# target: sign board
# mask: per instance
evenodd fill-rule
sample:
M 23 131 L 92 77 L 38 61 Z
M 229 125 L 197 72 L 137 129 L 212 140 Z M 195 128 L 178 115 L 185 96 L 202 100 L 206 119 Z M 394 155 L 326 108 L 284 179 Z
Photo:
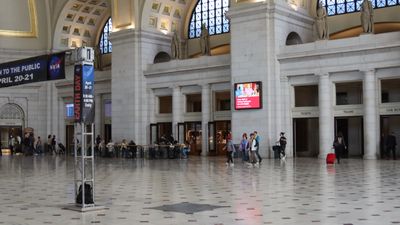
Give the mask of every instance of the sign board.
M 74 72 L 74 114 L 75 122 L 89 124 L 94 122 L 94 115 L 95 111 L 94 100 L 94 66 L 91 64 L 85 64 L 81 65 L 75 65 Z
M 344 105 L 342 106 L 335 106 L 334 109 L 334 116 L 337 117 L 346 117 L 359 116 L 363 116 L 364 110 L 362 106 L 363 105 Z
M 14 86 L 31 83 L 50 80 L 65 79 L 65 53 L 57 53 L 59 54 L 45 55 L 39 56 L 0 64 L 0 88 Z
M 389 104 L 385 105 L 383 103 L 380 107 L 380 115 L 400 115 L 400 104 Z
M 292 109 L 292 117 L 295 118 L 315 118 L 319 117 L 319 108 L 317 107 L 297 107 Z
M 234 98 L 235 110 L 252 109 L 261 109 L 262 107 L 262 91 L 261 82 L 257 81 L 257 82 L 235 83 L 234 86 Z

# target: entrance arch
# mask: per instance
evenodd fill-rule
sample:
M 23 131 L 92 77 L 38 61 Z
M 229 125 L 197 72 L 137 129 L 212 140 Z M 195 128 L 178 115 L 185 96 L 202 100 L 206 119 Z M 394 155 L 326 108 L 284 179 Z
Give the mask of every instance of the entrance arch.
M 10 137 L 16 137 L 18 136 L 22 138 L 22 133 L 24 125 L 25 117 L 25 116 L 24 112 L 22 108 L 16 104 L 9 103 L 4 105 L 0 108 L 0 138 L 2 149 L 8 149 L 9 147 L 10 142 Z

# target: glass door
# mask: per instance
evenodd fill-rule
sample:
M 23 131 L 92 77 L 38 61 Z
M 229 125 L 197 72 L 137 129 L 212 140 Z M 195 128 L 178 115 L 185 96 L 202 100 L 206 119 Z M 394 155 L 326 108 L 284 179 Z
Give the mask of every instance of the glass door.
M 231 121 L 216 121 L 215 124 L 215 129 L 216 135 L 215 133 L 216 141 L 216 154 L 219 155 L 226 155 L 226 150 L 225 148 L 227 140 L 226 141 L 227 136 L 231 130 Z
M 158 143 L 158 128 L 157 124 L 150 124 L 150 145 L 157 143 Z
M 201 150 L 202 152 L 201 146 L 202 148 L 201 142 L 202 134 L 201 130 L 202 126 L 201 127 L 201 122 L 186 122 L 185 125 L 185 140 L 189 143 L 191 151 L 190 152 L 191 155 L 201 155 Z

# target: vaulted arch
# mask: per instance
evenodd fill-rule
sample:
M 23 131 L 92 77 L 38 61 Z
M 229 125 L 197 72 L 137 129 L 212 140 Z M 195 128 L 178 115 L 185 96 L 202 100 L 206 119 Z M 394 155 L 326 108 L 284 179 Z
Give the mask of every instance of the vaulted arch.
M 74 0 L 70 1 L 67 1 L 61 10 L 55 28 L 53 40 L 53 48 L 61 50 L 83 46 L 89 46 L 94 47 L 97 43 L 99 30 L 103 25 L 105 20 L 109 18 L 111 14 L 111 6 L 108 0 Z

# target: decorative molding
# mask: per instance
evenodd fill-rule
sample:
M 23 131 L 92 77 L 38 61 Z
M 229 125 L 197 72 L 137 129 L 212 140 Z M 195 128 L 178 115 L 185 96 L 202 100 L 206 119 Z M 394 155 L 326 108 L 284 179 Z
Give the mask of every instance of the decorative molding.
M 384 104 L 380 104 L 379 109 L 379 114 L 382 115 L 399 115 L 400 113 L 400 103 L 382 103 Z
M 37 17 L 36 4 L 36 0 L 27 0 L 29 10 L 30 30 L 28 31 L 7 30 L 0 30 L 0 36 L 19 37 L 33 38 L 37 38 L 38 36 L 38 30 Z

